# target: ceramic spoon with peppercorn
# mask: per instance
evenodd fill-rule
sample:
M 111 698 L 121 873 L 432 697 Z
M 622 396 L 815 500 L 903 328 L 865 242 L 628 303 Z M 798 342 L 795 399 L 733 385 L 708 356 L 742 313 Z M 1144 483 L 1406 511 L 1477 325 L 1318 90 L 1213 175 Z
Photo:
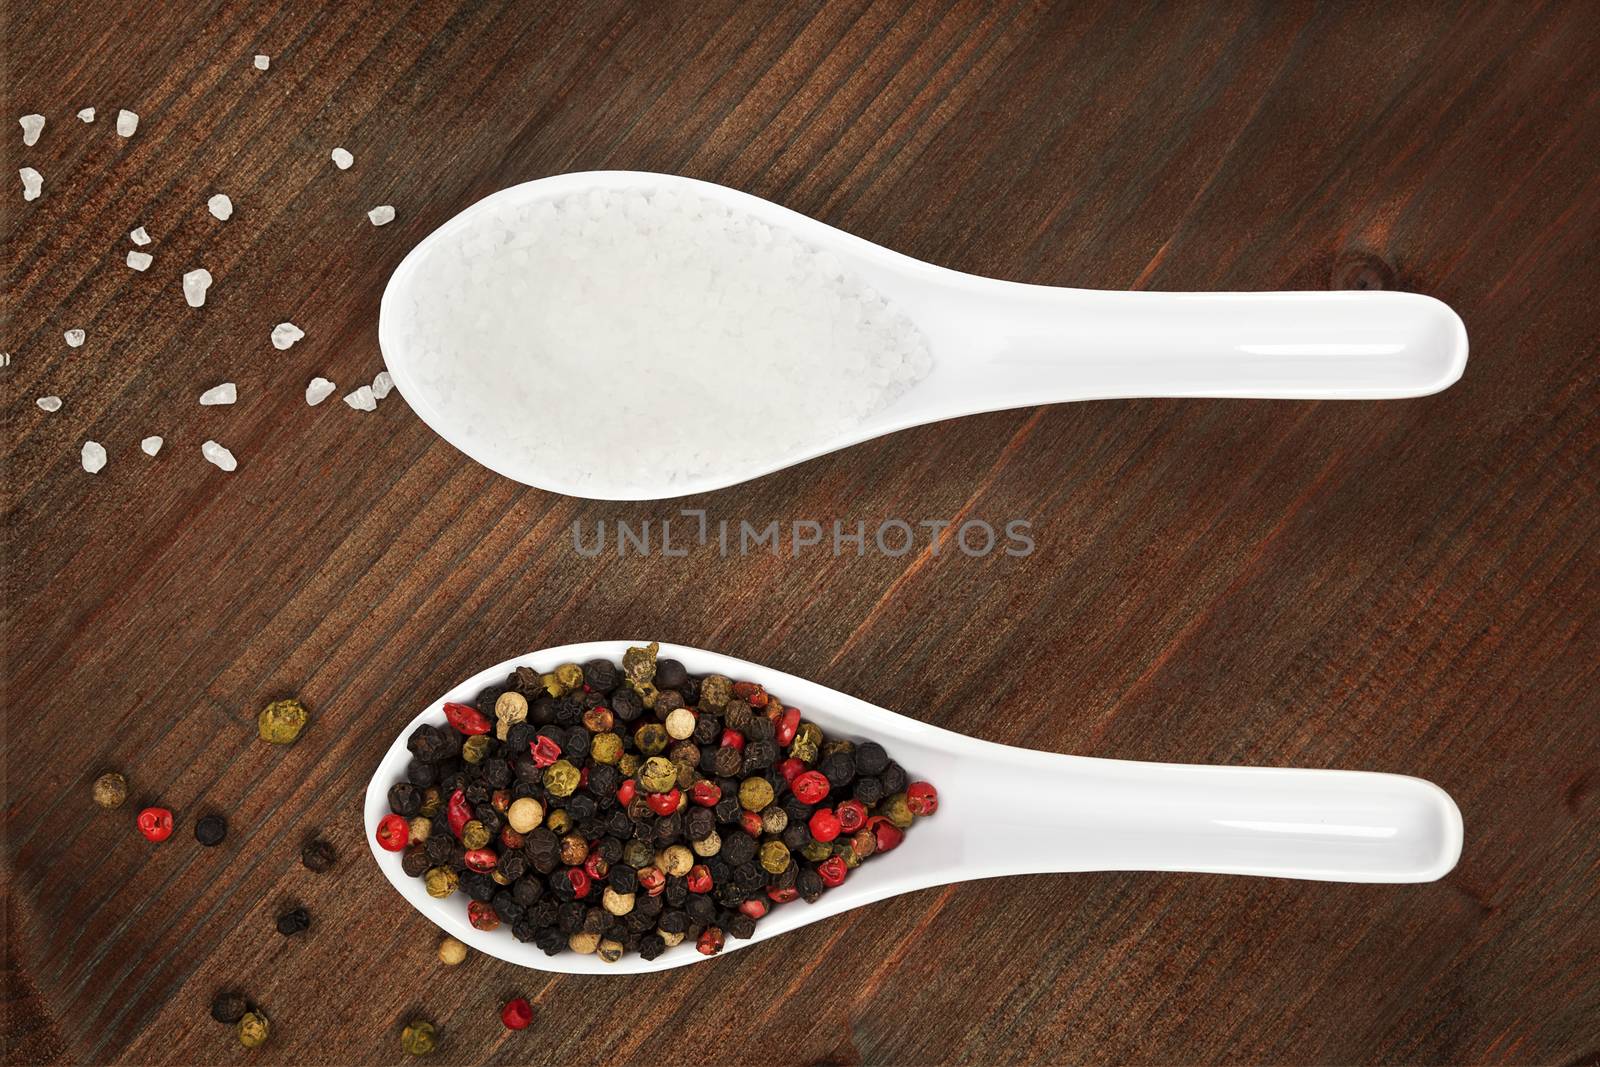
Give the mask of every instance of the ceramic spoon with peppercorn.
M 720 675 L 756 683 L 832 737 L 880 743 L 911 777 L 937 788 L 937 811 L 894 838 L 894 850 L 865 860 L 813 904 L 798 900 L 776 906 L 756 923 L 750 940 L 727 939 L 727 951 L 754 944 L 894 895 L 971 879 L 1056 872 L 1123 871 L 1199 872 L 1361 883 L 1411 883 L 1438 880 L 1455 866 L 1462 846 L 1462 817 L 1449 795 L 1428 781 L 1399 775 L 1356 771 L 1172 765 L 1068 756 L 995 744 L 921 723 L 803 679 L 731 657 L 689 647 L 662 645 L 660 655 L 678 660 L 692 675 Z M 445 722 L 444 704 L 466 702 L 522 665 L 549 672 L 558 664 L 603 658 L 617 662 L 634 642 L 602 641 L 545 649 L 488 668 L 430 705 L 399 734 L 367 788 L 364 813 L 368 841 L 384 874 L 410 903 L 449 934 L 490 955 L 536 969 L 573 973 L 643 973 L 705 960 L 692 943 L 677 944 L 652 961 L 631 953 L 616 963 L 565 950 L 553 956 L 515 939 L 506 927 L 485 931 L 470 925 L 462 896 L 435 899 L 401 868 L 401 855 L 377 844 L 390 786 L 406 777 L 409 735 L 419 724 Z
M 723 488 L 889 433 L 957 416 L 1069 401 L 1126 398 L 1370 399 L 1416 397 L 1444 390 L 1462 375 L 1468 353 L 1465 327 L 1450 307 L 1428 296 L 1390 291 L 1222 292 L 1099 291 L 1026 284 L 967 274 L 908 257 L 758 197 L 711 183 L 649 172 L 603 171 L 555 175 L 508 188 L 474 204 L 422 241 L 394 272 L 382 300 L 378 335 L 387 367 L 407 402 L 430 427 L 477 462 L 520 482 L 569 495 L 622 500 L 667 498 Z M 595 217 L 574 225 L 570 248 L 548 238 L 555 212 L 593 201 Z M 749 231 L 792 237 L 772 270 Z M 589 240 L 583 227 L 613 224 L 617 242 Z M 647 444 L 623 427 L 654 426 Z M 737 425 L 761 430 L 731 439 Z M 651 306 L 651 292 L 671 295 Z

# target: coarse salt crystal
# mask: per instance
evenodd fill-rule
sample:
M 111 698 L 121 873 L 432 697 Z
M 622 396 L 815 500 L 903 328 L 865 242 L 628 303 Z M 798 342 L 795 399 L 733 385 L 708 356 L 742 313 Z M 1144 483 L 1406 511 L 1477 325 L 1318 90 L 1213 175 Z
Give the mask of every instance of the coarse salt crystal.
M 91 107 L 87 107 L 77 111 L 77 117 L 86 124 L 95 122 L 96 113 L 95 108 Z
M 204 406 L 232 405 L 237 401 L 237 391 L 235 383 L 227 382 L 202 392 L 198 402 Z
M 387 370 L 378 372 L 372 383 L 372 391 L 376 399 L 381 400 L 387 397 L 392 390 L 394 385 L 391 374 Z
M 23 142 L 25 146 L 32 146 L 36 144 L 46 123 L 44 116 L 37 114 L 31 114 L 20 117 L 19 122 L 23 131 Z
M 210 197 L 207 203 L 208 209 L 213 216 L 222 221 L 228 220 L 233 212 L 233 204 L 227 195 L 218 193 Z
M 395 217 L 395 209 L 389 205 L 381 205 L 372 209 L 368 213 L 369 219 L 374 226 L 382 226 L 392 221 Z
M 230 472 L 236 469 L 237 463 L 232 453 L 225 447 L 213 440 L 208 440 L 202 444 L 202 455 L 209 461 L 224 471 Z
M 197 308 L 205 304 L 207 291 L 212 282 L 212 277 L 207 269 L 201 268 L 185 273 L 182 277 L 182 287 L 185 298 L 189 306 Z
M 127 265 L 131 268 L 138 271 L 144 271 L 148 269 L 154 259 L 150 254 L 134 250 L 130 250 L 127 254 Z
M 148 244 L 152 241 L 145 228 L 141 226 L 131 231 L 129 237 L 137 245 L 143 246 Z
M 118 134 L 125 138 L 130 137 L 136 132 L 140 118 L 136 113 L 122 108 L 118 113 L 116 121 L 116 129 Z
M 85 330 L 76 328 L 65 331 L 63 335 L 65 341 L 68 346 L 74 348 L 80 347 L 85 343 L 86 335 Z
M 264 71 L 269 69 L 270 61 L 270 57 L 265 54 L 256 54 L 253 61 L 255 69 Z
M 300 339 L 304 337 L 304 332 L 289 321 L 276 325 L 271 332 L 271 342 L 276 349 L 287 350 Z
M 42 191 L 42 174 L 33 167 L 23 167 L 18 170 L 23 186 L 23 196 L 25 201 L 31 201 L 38 198 Z
M 336 385 L 328 379 L 319 376 L 313 378 L 308 385 L 305 392 L 305 398 L 308 405 L 315 406 L 326 399 L 336 391 Z
M 140 445 L 142 451 L 149 456 L 155 456 L 160 450 L 164 442 L 163 438 L 159 436 L 151 436 L 143 439 Z
M 97 473 L 105 467 L 107 460 L 107 452 L 101 444 L 93 441 L 86 441 L 82 447 L 81 455 L 83 468 L 91 474 Z
M 342 170 L 348 169 L 353 163 L 353 155 L 342 147 L 337 147 L 331 150 L 331 158 L 336 167 Z
M 52 395 L 48 395 L 37 398 L 36 403 L 39 408 L 46 412 L 54 412 L 59 410 L 62 406 L 62 401 L 58 396 Z
M 345 403 L 355 410 L 370 412 L 376 410 L 377 402 L 371 386 L 363 385 L 343 398 Z

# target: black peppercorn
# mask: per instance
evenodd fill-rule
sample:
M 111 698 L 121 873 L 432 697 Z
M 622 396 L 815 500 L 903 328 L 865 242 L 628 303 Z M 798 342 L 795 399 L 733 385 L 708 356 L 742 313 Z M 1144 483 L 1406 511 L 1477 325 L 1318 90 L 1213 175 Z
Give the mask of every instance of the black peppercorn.
M 326 841 L 319 839 L 313 839 L 305 844 L 301 851 L 301 863 L 308 869 L 315 873 L 325 873 L 332 868 L 336 860 L 336 855 L 331 845 Z
M 853 797 L 869 808 L 879 803 L 886 794 L 882 780 L 876 777 L 864 777 L 857 779 L 854 784 Z
M 720 857 L 729 864 L 736 865 L 750 861 L 755 857 L 759 846 L 756 838 L 740 830 L 731 830 L 723 836 L 723 844 Z
M 705 924 L 713 922 L 716 916 L 716 905 L 710 897 L 702 894 L 690 894 L 684 906 L 691 920 L 698 923 Z
M 881 744 L 871 741 L 863 741 L 856 746 L 854 756 L 857 773 L 864 776 L 877 776 L 887 768 L 889 761 L 888 755 Z
M 666 943 L 659 935 L 651 933 L 641 937 L 638 947 L 638 951 L 642 959 L 648 961 L 656 959 L 666 951 Z
M 689 896 L 686 879 L 679 877 L 670 877 L 662 894 L 667 904 L 676 907 L 682 907 Z
M 400 782 L 392 786 L 388 792 L 388 801 L 391 812 L 407 818 L 414 817 L 420 813 L 422 802 L 421 791 L 414 785 L 408 782 Z
M 233 990 L 224 990 L 217 993 L 212 1002 L 210 1009 L 211 1017 L 221 1023 L 232 1025 L 237 1024 L 244 1015 L 251 1010 L 250 1004 L 242 994 Z
M 584 682 L 592 689 L 607 694 L 616 688 L 620 680 L 620 673 L 614 663 L 606 659 L 594 659 L 582 665 Z
M 724 930 L 731 936 L 741 939 L 748 939 L 752 937 L 755 931 L 756 921 L 751 916 L 740 913 L 736 913 L 722 923 Z
M 309 913 L 304 907 L 296 907 L 284 912 L 277 917 L 276 928 L 279 933 L 286 936 L 290 936 L 307 930 L 311 924 L 311 918 Z
M 841 788 L 848 784 L 855 776 L 855 765 L 853 756 L 850 752 L 836 751 L 821 758 L 817 769 L 823 773 L 833 788 Z
M 753 740 L 748 742 L 744 751 L 744 769 L 747 773 L 763 771 L 773 766 L 778 757 L 778 749 L 775 743 L 769 740 Z
M 898 764 L 891 761 L 880 777 L 882 781 L 883 788 L 886 794 L 892 794 L 902 792 L 906 789 L 908 782 L 906 772 Z
M 808 866 L 801 869 L 797 874 L 795 886 L 803 900 L 809 903 L 814 903 L 821 895 L 824 890 L 824 885 L 820 876 L 815 869 Z
M 421 877 L 431 867 L 437 865 L 430 858 L 424 844 L 412 844 L 404 852 L 402 858 L 402 869 L 409 877 Z
M 223 816 L 216 814 L 208 814 L 198 819 L 194 826 L 194 834 L 197 842 L 201 845 L 207 847 L 213 847 L 220 844 L 225 838 L 227 831 L 227 822 Z
M 408 762 L 406 773 L 407 781 L 420 788 L 436 785 L 439 777 L 437 765 L 414 758 Z

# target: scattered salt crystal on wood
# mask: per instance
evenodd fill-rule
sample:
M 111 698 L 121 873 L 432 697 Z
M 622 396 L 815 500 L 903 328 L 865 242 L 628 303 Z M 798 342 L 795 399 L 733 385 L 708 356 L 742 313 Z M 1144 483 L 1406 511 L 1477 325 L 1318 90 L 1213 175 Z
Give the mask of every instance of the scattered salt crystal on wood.
M 370 412 L 376 410 L 377 402 L 371 386 L 363 385 L 343 398 L 345 403 L 355 410 Z
M 116 121 L 116 129 L 118 134 L 125 138 L 130 137 L 136 132 L 140 118 L 136 113 L 122 108 L 118 113 Z
M 263 54 L 255 54 L 253 61 L 255 69 L 264 71 L 269 69 L 270 63 L 270 56 Z
M 131 268 L 141 272 L 147 270 L 153 261 L 153 257 L 147 253 L 134 250 L 130 250 L 127 254 L 127 265 Z
M 387 370 L 378 372 L 372 383 L 372 391 L 376 399 L 381 400 L 387 397 L 392 390 L 394 385 L 392 377 Z
M 287 350 L 300 339 L 304 337 L 304 332 L 292 323 L 284 322 L 274 327 L 271 333 L 271 342 L 276 349 Z
M 305 392 L 305 398 L 308 405 L 315 406 L 337 391 L 334 382 L 319 376 L 313 378 L 308 385 Z
M 198 402 L 204 406 L 232 405 L 237 401 L 237 391 L 235 383 L 227 382 L 202 392 Z
M 91 474 L 97 473 L 105 467 L 107 460 L 107 454 L 105 448 L 99 443 L 92 441 L 86 441 L 82 447 L 81 455 L 83 468 Z
M 36 144 L 46 123 L 44 116 L 37 114 L 31 114 L 20 117 L 19 122 L 23 131 L 23 141 L 25 146 L 32 146 Z
M 130 232 L 130 239 L 137 245 L 143 246 L 148 244 L 152 241 L 145 228 L 141 226 Z
M 159 436 L 151 436 L 143 439 L 140 445 L 142 451 L 149 456 L 155 456 L 160 450 L 164 442 L 163 438 Z
M 23 196 L 25 201 L 31 201 L 39 197 L 42 191 L 42 174 L 32 167 L 22 167 L 19 171 L 23 186 Z
M 63 335 L 65 341 L 68 346 L 74 348 L 80 347 L 85 343 L 86 335 L 85 330 L 76 328 L 65 331 Z
M 208 440 L 202 444 L 202 454 L 209 461 L 224 471 L 230 472 L 236 469 L 237 463 L 232 453 L 225 447 L 213 440 Z
M 353 155 L 342 147 L 337 147 L 331 150 L 331 158 L 336 167 L 342 170 L 348 169 L 353 163 Z
M 59 410 L 62 406 L 62 401 L 58 396 L 52 395 L 48 395 L 37 398 L 36 402 L 37 406 L 44 411 L 52 413 Z
M 227 195 L 218 193 L 209 198 L 207 204 L 209 212 L 220 221 L 227 221 L 233 213 L 233 206 L 230 199 Z
M 189 306 L 197 308 L 205 304 L 207 291 L 212 282 L 212 277 L 206 269 L 201 268 L 185 273 L 182 277 L 182 287 L 185 298 Z
M 95 108 L 91 107 L 87 107 L 77 111 L 77 117 L 86 124 L 94 123 L 96 114 Z
M 382 226 L 392 221 L 395 217 L 395 209 L 389 205 L 381 205 L 372 209 L 368 213 L 371 223 L 375 226 Z

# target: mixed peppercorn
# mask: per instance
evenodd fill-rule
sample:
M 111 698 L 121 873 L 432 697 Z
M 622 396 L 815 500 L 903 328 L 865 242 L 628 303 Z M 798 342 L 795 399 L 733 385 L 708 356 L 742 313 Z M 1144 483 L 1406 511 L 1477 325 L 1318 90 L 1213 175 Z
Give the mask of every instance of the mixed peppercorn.
M 864 860 L 897 847 L 915 818 L 935 812 L 938 794 L 929 783 L 911 781 L 878 743 L 832 739 L 758 684 L 712 675 L 696 677 L 653 645 L 628 649 L 620 666 L 608 660 L 562 664 L 546 674 L 524 667 L 478 694 L 473 704 L 446 703 L 444 724 L 422 724 L 410 735 L 407 776 L 388 790 L 389 811 L 375 831 L 380 847 L 402 853 L 402 868 L 438 899 L 464 892 L 469 922 L 482 931 L 508 926 L 513 936 L 552 954 L 568 949 L 614 961 L 631 950 L 650 960 L 687 939 L 708 956 L 722 950 L 726 937 L 747 938 L 772 907 L 798 899 L 813 902 Z

